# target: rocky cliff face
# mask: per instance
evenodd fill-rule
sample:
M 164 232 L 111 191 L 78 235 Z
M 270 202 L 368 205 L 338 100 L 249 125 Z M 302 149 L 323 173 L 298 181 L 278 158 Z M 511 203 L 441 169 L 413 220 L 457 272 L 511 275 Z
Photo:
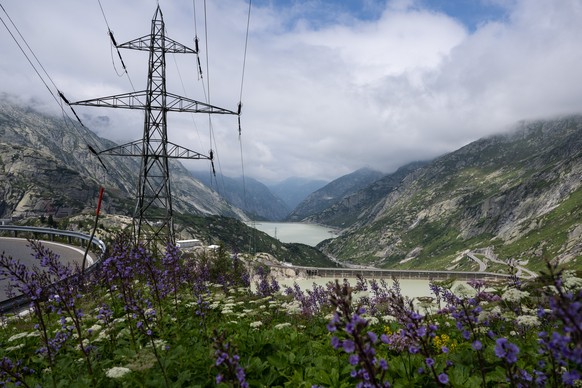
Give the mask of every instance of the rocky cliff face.
M 51 215 L 61 217 L 94 210 L 100 185 L 105 187 L 104 212 L 130 215 L 134 206 L 134 195 L 139 169 L 139 160 L 131 158 L 102 157 L 105 169 L 88 149 L 88 145 L 100 150 L 116 146 L 113 142 L 101 138 L 77 123 L 37 112 L 32 107 L 24 107 L 12 102 L 8 96 L 0 96 L 0 218 L 12 217 L 17 218 Z M 179 163 L 171 163 L 172 174 L 173 206 L 176 211 L 202 215 L 206 214 L 225 215 L 240 218 L 246 218 L 241 211 L 229 205 L 191 176 Z
M 440 158 L 410 174 L 380 202 L 369 208 L 365 219 L 325 246 L 326 251 L 344 260 L 386 267 L 413 268 L 454 268 L 464 257 L 464 251 L 487 248 L 501 258 L 527 261 L 535 268 L 541 268 L 545 258 L 580 266 L 582 247 L 580 216 L 582 216 L 582 116 L 576 116 L 558 120 L 521 123 L 513 133 L 480 140 Z

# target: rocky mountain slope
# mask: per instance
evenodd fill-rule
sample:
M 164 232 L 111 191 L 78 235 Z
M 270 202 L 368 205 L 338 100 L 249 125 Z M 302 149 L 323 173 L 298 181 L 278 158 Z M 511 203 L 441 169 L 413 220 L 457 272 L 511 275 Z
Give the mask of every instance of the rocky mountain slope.
M 209 173 L 195 172 L 191 172 L 196 179 L 215 191 L 230 204 L 244 211 L 248 216 L 254 220 L 273 221 L 279 221 L 284 219 L 290 211 L 284 201 L 273 194 L 268 187 L 253 178 L 245 177 L 232 178 L 219 175 L 212 177 Z
M 341 201 L 344 198 L 366 187 L 383 176 L 381 172 L 367 168 L 363 168 L 351 173 L 343 176 L 333 181 L 311 194 L 292 211 L 286 219 L 290 221 L 301 221 L 330 207 Z
M 389 268 L 477 269 L 467 254 L 476 254 L 488 261 L 515 259 L 527 263 L 529 268 L 542 269 L 546 259 L 556 260 L 576 268 L 582 266 L 582 115 L 559 119 L 522 123 L 510 134 L 494 136 L 474 142 L 456 151 L 441 157 L 409 174 L 400 184 L 381 201 L 368 207 L 364 218 L 333 241 L 322 243 L 322 248 L 332 255 L 344 261 Z
M 134 206 L 134 193 L 139 171 L 139 161 L 134 158 L 105 156 L 101 158 L 107 169 L 103 168 L 95 156 L 89 152 L 87 145 L 91 145 L 94 149 L 103 150 L 116 146 L 113 142 L 100 138 L 89 130 L 70 120 L 37 112 L 33 107 L 20 106 L 9 97 L 3 94 L 0 98 L 0 218 L 22 218 L 49 215 L 64 217 L 86 211 L 93 211 L 100 186 L 105 186 L 103 210 L 110 213 L 131 214 Z M 191 177 L 188 171 L 179 163 L 171 163 L 173 206 L 176 211 L 202 215 L 206 214 L 223 215 L 239 218 L 246 218 L 243 212 L 231 206 L 202 184 Z
M 427 162 L 414 162 L 400 168 L 396 171 L 377 180 L 368 186 L 356 192 L 345 196 L 335 203 L 317 213 L 305 217 L 302 221 L 332 226 L 339 228 L 346 228 L 358 223 L 365 222 L 368 213 L 373 213 L 376 206 L 383 201 L 386 196 L 400 185 L 401 181 L 409 174 L 415 170 L 427 164 Z

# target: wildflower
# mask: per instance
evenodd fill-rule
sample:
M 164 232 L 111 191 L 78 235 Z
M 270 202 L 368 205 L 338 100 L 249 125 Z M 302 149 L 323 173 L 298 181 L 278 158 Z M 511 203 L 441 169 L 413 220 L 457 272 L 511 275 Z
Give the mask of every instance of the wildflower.
M 540 322 L 537 316 L 529 315 L 521 315 L 523 316 L 518 316 L 516 319 L 516 323 L 520 325 L 530 327 L 539 326 Z
M 220 335 L 215 331 L 216 338 L 214 340 L 213 346 L 215 350 L 215 354 L 216 360 L 215 365 L 220 370 L 216 377 L 216 384 L 223 382 L 228 383 L 233 387 L 235 382 L 239 384 L 235 385 L 244 388 L 248 388 L 248 382 L 246 382 L 246 378 L 244 370 L 239 364 L 240 358 L 237 354 L 233 354 L 235 350 L 229 342 L 225 342 L 225 334 L 221 333 Z
M 442 373 L 438 375 L 438 379 L 441 384 L 448 384 L 449 380 L 449 378 L 447 374 L 446 373 Z
M 13 346 L 9 347 L 7 347 L 6 346 L 5 351 L 9 352 L 11 351 L 20 349 L 24 347 L 26 345 L 24 344 L 21 344 Z
M 348 353 L 352 353 L 355 349 L 355 345 L 353 341 L 349 340 L 344 340 L 342 345 L 345 352 Z
M 102 326 L 98 324 L 95 324 L 89 328 L 88 331 L 90 333 L 96 332 L 101 330 L 102 328 Z
M 479 340 L 475 340 L 472 344 L 472 348 L 477 351 L 481 350 L 482 348 L 482 344 Z
M 254 321 L 256 322 L 252 322 L 249 324 L 251 328 L 258 328 L 263 325 L 262 321 Z
M 16 334 L 10 337 L 7 341 L 8 342 L 12 342 L 22 338 L 27 337 L 29 333 L 27 332 L 23 332 Z
M 517 362 L 517 356 L 519 353 L 519 348 L 514 344 L 510 342 L 505 338 L 500 338 L 496 340 L 496 344 L 494 349 L 496 357 L 504 359 L 507 363 L 511 364 Z
M 287 322 L 279 324 L 278 324 L 274 326 L 274 328 L 280 330 L 278 329 L 282 329 L 286 327 L 290 327 L 291 325 L 291 323 Z
M 528 296 L 529 296 L 529 292 L 525 291 L 521 291 L 517 289 L 513 288 L 511 288 L 507 290 L 502 294 L 502 300 L 506 301 L 507 302 L 518 302 L 522 299 Z
M 572 371 L 567 371 L 562 374 L 562 381 L 567 385 L 573 385 L 578 381 L 580 381 L 581 377 L 580 373 L 575 370 L 570 370 Z
M 132 371 L 128 368 L 124 367 L 114 367 L 106 371 L 106 376 L 110 378 L 115 379 L 121 378 Z

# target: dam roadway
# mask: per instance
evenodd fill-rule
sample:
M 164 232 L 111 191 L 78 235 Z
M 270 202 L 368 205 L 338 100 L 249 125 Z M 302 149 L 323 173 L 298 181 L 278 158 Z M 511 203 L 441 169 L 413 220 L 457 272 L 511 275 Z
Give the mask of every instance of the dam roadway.
M 466 281 L 474 279 L 489 280 L 497 280 L 506 279 L 511 275 L 498 273 L 482 272 L 448 271 L 418 270 L 393 270 L 366 268 L 325 268 L 290 266 L 269 264 L 269 267 L 277 272 L 280 272 L 286 276 L 295 276 L 305 278 L 315 278 L 320 277 L 334 279 L 355 278 L 358 276 L 368 279 L 390 279 L 393 277 L 399 279 L 425 279 L 440 280 L 453 279 Z

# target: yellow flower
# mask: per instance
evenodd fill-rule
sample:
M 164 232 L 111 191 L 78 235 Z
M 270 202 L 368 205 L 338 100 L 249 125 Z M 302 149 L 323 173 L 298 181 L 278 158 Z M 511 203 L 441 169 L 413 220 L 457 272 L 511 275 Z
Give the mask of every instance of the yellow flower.
M 457 344 L 456 341 L 457 340 L 451 341 L 449 336 L 446 334 L 441 334 L 440 336 L 438 335 L 433 338 L 433 345 L 436 349 L 440 350 L 444 347 L 448 348 L 450 352 L 451 351 L 454 350 Z

